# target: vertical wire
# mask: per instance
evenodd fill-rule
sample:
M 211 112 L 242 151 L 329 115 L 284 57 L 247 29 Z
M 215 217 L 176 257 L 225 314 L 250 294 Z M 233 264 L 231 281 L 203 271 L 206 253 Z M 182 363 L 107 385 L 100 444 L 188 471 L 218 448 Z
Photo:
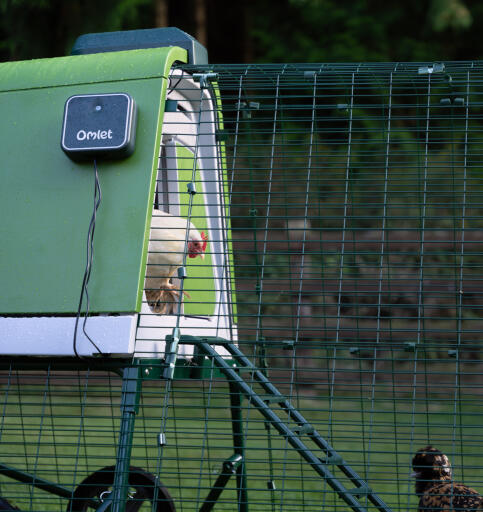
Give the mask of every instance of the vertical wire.
M 388 338 L 390 345 L 390 354 L 391 368 L 390 375 L 391 381 L 392 415 L 394 443 L 395 466 L 396 468 L 395 475 L 397 483 L 397 489 L 396 496 L 398 509 L 402 507 L 401 494 L 401 486 L 399 476 L 399 467 L 405 468 L 404 464 L 400 465 L 399 454 L 400 456 L 400 446 L 397 426 L 398 420 L 398 401 L 401 395 L 397 391 L 397 381 L 398 377 L 396 369 L 397 361 L 397 348 L 394 347 L 393 332 L 392 313 L 388 319 Z M 391 303 L 392 309 L 392 292 L 391 288 L 392 272 L 391 251 L 389 247 L 387 257 L 387 295 Z M 389 159 L 390 153 L 388 144 L 387 151 L 386 165 L 389 169 Z M 388 227 L 388 238 L 387 242 L 390 243 L 389 236 L 392 230 Z M 393 173 L 396 180 L 399 174 Z M 392 72 L 396 73 L 397 64 Z M 390 212 L 388 215 L 388 222 L 391 217 Z M 392 83 L 393 73 L 391 73 L 391 81 Z M 398 97 L 396 92 L 396 106 Z M 388 208 L 391 209 L 391 203 L 389 203 Z M 389 199 L 391 192 L 388 192 Z
M 41 405 L 41 409 L 39 417 L 38 436 L 37 435 L 36 452 L 34 458 L 32 473 L 36 476 L 39 476 L 37 472 L 39 466 L 40 454 L 40 448 L 42 444 L 41 440 L 43 435 L 43 430 L 45 415 L 46 405 L 47 401 L 47 397 L 49 393 L 49 387 L 51 375 L 51 370 L 50 365 L 46 372 L 46 380 L 44 389 L 43 398 Z M 33 500 L 35 491 L 35 487 L 32 483 L 30 486 L 29 501 L 31 510 L 33 507 Z
M 270 166 L 268 179 L 267 202 L 265 217 L 264 234 L 262 247 L 263 247 L 260 276 L 258 303 L 257 306 L 257 340 L 259 340 L 262 334 L 262 303 L 265 268 L 268 239 L 268 225 L 271 212 L 272 190 L 272 183 L 275 153 L 275 145 L 277 133 L 278 110 L 279 106 L 279 88 L 280 76 L 277 74 L 273 122 L 272 123 L 272 136 L 271 143 Z
M 333 428 L 335 400 L 335 381 L 338 347 L 340 340 L 342 304 L 342 298 L 346 235 L 349 212 L 350 196 L 350 170 L 352 155 L 352 134 L 355 80 L 355 72 L 351 73 L 351 86 L 349 112 L 347 148 L 345 170 L 345 183 L 341 243 L 338 284 L 335 336 L 335 342 L 332 350 L 331 363 L 327 365 L 330 370 L 328 370 L 329 375 L 328 384 L 329 391 L 328 404 L 328 422 L 327 439 L 329 443 L 333 443 Z M 324 481 L 324 505 L 326 496 L 327 485 Z
M 83 395 L 81 403 L 81 413 L 77 441 L 76 445 L 77 445 L 75 458 L 75 462 L 74 466 L 73 471 L 72 483 L 75 484 L 78 471 L 78 465 L 80 457 L 80 449 L 82 445 L 87 449 L 87 443 L 85 439 L 85 430 L 84 426 L 85 418 L 85 410 L 87 401 L 88 379 L 89 370 L 87 370 L 84 387 Z M 77 505 L 71 499 L 70 503 L 71 507 Z M 83 437 L 84 439 L 84 443 L 80 442 Z M 84 455 L 87 456 L 87 454 Z
M 232 202 L 233 192 L 233 188 L 235 180 L 235 172 L 238 156 L 238 144 L 240 125 L 240 118 L 243 84 L 244 75 L 240 75 L 238 82 L 237 106 L 236 111 L 231 170 L 231 177 L 226 173 L 228 181 L 228 197 L 225 197 L 225 214 L 228 218 Z M 227 275 L 227 279 L 229 295 L 227 295 L 228 305 L 228 309 L 230 316 L 230 331 L 231 339 L 233 339 L 233 330 L 234 310 L 233 297 L 236 292 L 235 285 L 235 276 L 231 275 L 231 271 L 235 263 L 232 259 L 235 256 L 229 252 L 228 239 L 224 242 L 226 253 L 226 265 L 228 265 Z M 230 224 L 233 234 L 233 227 L 230 220 Z M 222 193 L 225 195 L 225 188 Z
M 161 418 L 160 433 L 165 435 L 167 431 L 168 411 L 169 405 L 169 401 L 171 397 L 171 393 L 172 379 L 167 379 L 165 382 L 165 387 L 163 395 L 163 400 L 161 408 Z M 162 468 L 162 463 L 164 451 L 164 447 L 166 444 L 166 440 L 162 443 L 158 443 L 158 452 L 155 472 L 156 476 L 160 475 Z
M 466 225 L 466 210 L 467 188 L 467 161 L 468 143 L 469 115 L 470 73 L 468 70 L 466 78 L 467 82 L 466 84 L 464 144 L 463 169 L 463 178 L 462 182 L 463 186 L 461 203 L 461 225 L 460 229 L 461 235 L 461 240 L 459 256 L 459 269 L 457 293 L 458 300 L 457 303 L 457 342 L 456 363 L 457 369 L 456 373 L 455 406 L 454 412 L 455 418 L 459 418 L 460 436 L 460 448 L 461 458 L 463 455 L 463 448 L 462 444 L 463 438 L 463 430 L 460 389 L 460 380 L 459 376 L 460 370 L 460 351 L 462 343 L 463 323 L 463 308 L 464 286 L 465 233 Z M 461 473 L 462 479 L 464 482 L 464 464 L 461 464 Z M 457 416 L 457 403 L 459 406 L 459 413 Z M 453 439 L 455 436 L 455 425 L 454 430 Z
M 416 417 L 418 374 L 418 363 L 421 339 L 421 323 L 420 319 L 421 315 L 422 287 L 421 279 L 422 273 L 422 268 L 420 265 L 420 278 L 418 294 L 418 314 L 416 340 L 416 344 L 414 349 L 412 391 L 411 429 L 410 434 L 410 453 L 414 453 L 414 441 L 416 422 Z M 423 196 L 422 205 L 423 209 L 422 222 L 423 227 L 426 210 L 427 172 L 427 166 L 428 162 L 427 158 L 429 129 L 429 113 L 431 85 L 431 74 L 428 74 L 428 81 L 426 107 L 425 151 L 423 185 Z M 420 264 L 423 258 L 424 248 L 421 244 L 424 239 L 424 231 L 422 231 L 420 237 Z M 411 493 L 411 481 L 408 479 L 407 505 L 409 510 Z M 430 443 L 429 428 L 429 419 L 427 415 L 426 427 L 427 431 L 427 442 Z M 424 366 L 426 371 L 426 353 L 422 349 Z M 420 179 L 419 172 L 417 177 Z M 418 108 L 419 106 L 419 98 L 418 100 Z M 419 205 L 421 209 L 421 203 Z
M 8 403 L 10 390 L 12 373 L 12 365 L 10 364 L 7 376 L 7 381 L 4 387 L 4 398 L 3 403 L 2 414 L 0 420 L 0 441 L 1 443 L 5 425 L 5 420 L 7 413 L 7 405 Z
M 423 190 L 422 205 L 420 205 L 420 227 L 419 262 L 418 310 L 417 331 L 417 342 L 418 349 L 422 339 L 424 343 L 423 350 L 424 374 L 426 394 L 425 406 L 426 416 L 426 426 L 428 442 L 430 442 L 430 424 L 428 394 L 428 340 L 431 347 L 432 339 L 427 340 L 425 325 L 425 297 L 424 286 L 425 272 L 426 226 L 428 191 L 429 146 L 430 123 L 431 81 L 431 74 L 428 74 L 426 109 L 425 142 L 424 162 L 423 167 L 424 171 L 423 176 Z
M 218 256 L 222 259 L 222 263 L 218 270 L 220 278 L 219 293 L 219 304 L 214 303 L 217 313 L 215 336 L 219 336 L 220 322 L 225 326 L 229 324 L 229 339 L 233 341 L 233 306 L 231 297 L 233 288 L 233 284 L 231 280 L 230 271 L 233 267 L 230 260 L 229 243 L 228 237 L 232 235 L 228 232 L 229 218 L 229 211 L 230 199 L 227 195 L 227 185 L 226 181 L 229 177 L 225 174 L 226 164 L 226 146 L 225 142 L 216 140 L 216 132 L 220 127 L 221 107 L 218 96 L 214 93 L 210 97 L 212 107 L 213 125 L 212 123 L 213 131 L 212 135 L 214 142 L 214 158 L 215 166 L 211 171 L 216 180 L 216 191 L 215 200 L 218 204 L 220 209 L 220 215 L 219 219 L 220 226 L 217 237 L 222 250 Z M 223 299 L 223 291 L 225 294 L 225 299 Z
M 201 125 L 201 120 L 203 109 L 203 93 L 204 89 L 200 80 L 200 91 L 198 117 L 196 125 L 195 147 L 193 153 L 193 163 L 192 170 L 191 181 L 194 185 L 196 181 L 196 172 L 198 168 L 198 158 L 199 144 Z M 195 194 L 185 192 L 189 195 L 188 202 L 187 227 L 185 235 L 184 248 L 182 262 L 182 267 L 186 269 L 186 263 L 188 255 L 187 252 L 190 230 L 190 224 L 192 216 L 193 203 Z M 184 287 L 184 277 L 180 283 L 180 291 L 177 304 L 176 323 L 176 329 L 179 329 L 182 312 L 182 303 Z
M 423 179 L 423 192 L 422 209 L 420 213 L 420 228 L 419 277 L 418 300 L 417 345 L 421 343 L 422 332 L 425 328 L 424 293 L 424 269 L 425 247 L 425 234 L 426 224 L 427 202 L 427 187 L 428 177 L 429 155 L 429 137 L 430 115 L 431 83 L 431 74 L 428 74 L 428 84 L 427 95 L 426 116 L 425 139 L 424 174 Z M 425 331 L 422 338 L 426 341 Z
M 244 80 L 249 68 L 246 68 L 244 74 L 239 75 L 238 84 L 234 135 L 232 159 L 231 174 L 229 178 L 229 189 L 228 196 L 225 200 L 227 201 L 225 212 L 226 216 L 228 213 L 228 208 L 232 205 L 233 190 L 235 179 L 235 170 L 237 165 L 238 153 L 238 147 L 240 132 L 240 117 L 242 109 L 242 97 Z M 229 296 L 226 297 L 230 304 L 230 313 L 233 319 L 233 305 L 231 302 L 233 298 L 234 280 L 234 276 L 230 275 L 232 264 L 229 257 L 228 250 L 228 245 L 226 245 L 227 254 L 226 255 L 230 285 L 229 286 Z M 214 359 L 210 359 L 210 380 L 213 379 L 215 368 Z M 246 446 L 247 435 L 247 424 L 243 431 L 243 441 Z M 257 257 L 256 229 L 254 230 L 255 244 L 255 257 Z M 241 461 L 244 466 L 244 471 L 246 474 L 246 469 L 247 459 Z M 228 388 L 228 394 L 232 392 L 231 386 L 227 382 Z M 252 197 L 252 209 L 255 208 Z M 246 107 L 248 110 L 249 106 L 247 103 Z M 248 414 L 247 416 L 247 423 L 248 425 Z M 233 336 L 232 331 L 230 336 Z M 230 326 L 232 325 L 230 320 Z M 225 243 L 228 244 L 227 240 Z
M 260 266 L 258 250 L 258 234 L 257 218 L 258 214 L 257 210 L 256 193 L 254 189 L 254 183 L 259 183 L 255 179 L 253 173 L 252 154 L 251 150 L 252 146 L 252 126 L 250 121 L 248 121 L 246 130 L 248 142 L 247 148 L 249 195 L 249 217 L 251 220 L 251 225 L 253 232 L 253 256 L 255 268 L 255 289 L 259 299 L 261 294 L 260 279 Z M 249 401 L 246 411 L 245 420 L 243 426 L 243 442 L 246 447 L 251 408 Z M 251 355 L 254 360 L 257 348 L 256 346 L 260 336 L 258 329 L 255 332 Z M 239 89 L 237 118 L 237 122 L 239 122 L 240 111 L 242 107 L 241 98 L 241 88 L 242 80 L 240 77 L 239 85 Z M 247 343 L 253 330 L 248 323 L 252 316 L 247 315 L 246 321 Z M 250 293 L 248 303 L 252 300 Z M 249 68 L 245 70 L 245 76 L 248 72 Z M 250 269 L 252 266 L 252 262 L 250 262 Z M 251 379 L 253 383 L 253 374 Z M 229 393 L 231 392 L 229 386 Z
M 307 169 L 305 195 L 304 219 L 301 252 L 301 259 L 299 277 L 299 284 L 297 294 L 296 325 L 295 330 L 295 341 L 293 358 L 296 358 L 295 350 L 299 337 L 301 306 L 301 301 L 304 276 L 305 252 L 306 236 L 308 216 L 309 195 L 313 153 L 314 130 L 315 124 L 317 75 L 315 72 L 314 77 L 312 101 L 311 124 L 309 142 L 309 153 L 307 159 Z
M 386 245 L 386 233 L 387 213 L 388 191 L 389 169 L 390 148 L 391 140 L 392 99 L 393 75 L 391 71 L 389 82 L 389 93 L 388 114 L 385 157 L 384 178 L 383 206 L 381 232 L 379 267 L 377 302 L 376 337 L 376 344 L 373 354 L 372 383 L 371 381 L 371 405 L 368 440 L 367 457 L 365 465 L 365 479 L 368 479 L 368 471 L 371 467 L 371 455 L 374 417 L 375 415 L 375 397 L 377 364 L 377 353 L 381 338 L 381 321 L 382 299 L 382 284 L 384 277 L 384 260 L 386 257 L 385 249 Z M 367 495 L 366 497 L 366 505 L 367 503 Z
M 53 411 L 55 408 L 52 403 L 52 391 L 49 383 L 48 402 L 48 417 L 50 420 L 50 434 L 52 439 L 52 443 L 51 454 L 53 455 L 55 472 L 57 481 L 61 483 L 61 476 L 59 470 L 59 456 L 58 449 L 56 441 L 56 431 L 54 423 L 54 415 Z M 51 464 L 49 459 L 49 468 Z M 47 429 L 48 432 L 48 426 Z
M 198 116 L 195 144 L 194 153 L 193 151 L 192 183 L 195 183 L 196 177 L 197 163 L 199 143 L 201 119 L 203 100 L 203 88 L 200 81 L 200 94 Z M 172 379 L 168 379 L 165 388 L 161 418 L 161 434 L 166 432 L 169 402 L 172 384 Z M 187 248 L 190 230 L 190 225 L 194 194 L 189 194 L 187 224 L 182 262 L 182 267 L 186 268 L 187 254 Z M 184 278 L 180 281 L 179 292 L 179 298 L 177 303 L 176 324 L 175 329 L 179 332 L 180 323 L 182 314 L 181 312 L 184 286 Z M 162 457 L 164 450 L 164 444 L 162 444 L 158 451 L 158 458 L 156 468 L 156 474 L 159 475 L 162 468 Z
M 0 446 L 2 441 L 5 425 L 5 420 L 7 416 L 7 408 L 10 395 L 11 386 L 12 370 L 12 366 L 10 363 L 7 375 L 7 383 L 3 386 L 4 395 L 3 402 L 2 413 L 0 421 Z M 1 485 L 0 484 L 0 495 L 4 493 L 2 493 Z
M 269 224 L 272 204 L 272 188 L 275 153 L 280 96 L 280 74 L 277 74 L 275 89 L 274 108 L 272 124 L 270 152 L 269 169 L 267 196 L 266 200 L 267 204 L 265 212 L 261 261 L 260 266 L 257 261 L 257 290 L 258 298 L 257 311 L 256 338 L 253 350 L 253 357 L 258 353 L 263 361 L 265 361 L 265 354 L 263 324 L 262 319 L 263 297 L 263 287 L 264 283 L 267 253 Z M 250 417 L 251 405 L 250 402 L 246 416 L 244 431 L 245 445 L 247 440 L 248 430 L 248 424 Z M 250 380 L 250 385 L 253 386 L 254 382 L 254 373 L 251 373 Z M 273 508 L 273 491 L 271 491 L 272 510 Z M 269 458 L 271 472 L 272 463 L 271 454 Z M 271 434 L 270 430 L 266 430 L 268 439 Z M 281 504 L 283 501 L 283 488 L 281 494 Z M 258 258 L 258 249 L 256 248 L 257 260 Z M 266 442 L 270 444 L 272 440 Z M 256 247 L 258 245 L 255 240 Z
M 141 387 L 141 391 L 139 398 L 139 410 L 136 417 L 136 425 L 142 424 L 134 430 L 133 445 L 138 444 L 135 435 L 139 432 L 140 438 L 144 440 L 144 443 L 139 445 L 139 456 L 141 456 L 141 451 L 143 451 L 144 458 L 148 464 L 147 471 L 151 472 L 148 448 L 146 441 L 145 441 L 148 437 L 150 426 L 150 419 L 148 415 L 150 411 L 151 404 L 149 402 L 149 398 L 150 392 L 143 392 L 143 384 Z
M 298 282 L 299 281 L 297 296 L 296 322 L 295 329 L 295 337 L 291 365 L 289 389 L 289 396 L 295 395 L 297 390 L 294 391 L 294 386 L 298 381 L 298 377 L 295 381 L 298 369 L 296 358 L 297 346 L 299 339 L 302 293 L 304 281 L 305 259 L 305 251 L 307 227 L 309 212 L 308 208 L 309 204 L 309 196 L 311 179 L 315 123 L 317 84 L 317 73 L 314 73 L 312 92 L 311 119 L 309 141 L 309 150 L 307 158 L 307 168 L 305 194 L 304 216 L 300 266 Z M 304 477 L 300 483 L 302 491 L 304 497 Z M 304 464 L 301 459 L 300 465 L 302 476 L 303 474 Z M 299 397 L 297 392 L 297 405 L 299 405 Z
M 233 196 L 233 187 L 235 179 L 235 173 L 236 163 L 238 155 L 238 141 L 239 133 L 240 119 L 242 92 L 243 76 L 242 74 L 239 78 L 237 105 L 235 120 L 234 140 L 233 145 L 232 163 L 231 170 L 231 175 L 229 178 L 229 195 L 228 199 L 230 204 Z
M 176 465 L 171 471 L 174 471 L 177 476 L 177 487 L 180 498 L 182 495 L 182 484 L 180 462 L 182 463 L 182 458 L 178 436 L 178 432 L 179 433 L 183 434 L 183 431 L 179 432 L 178 425 L 177 411 L 176 411 L 174 395 L 176 393 L 171 393 L 172 410 L 171 414 L 172 424 L 172 430 L 174 438 L 174 445 Z M 184 500 L 181 499 L 179 505 L 180 503 L 181 512 L 184 508 Z
M 224 187 L 222 147 L 226 143 L 216 138 L 219 127 L 219 108 L 217 96 L 212 88 L 203 99 L 206 105 L 203 111 L 209 116 L 201 124 L 210 126 L 202 132 L 205 137 L 210 136 L 213 153 L 211 159 L 213 163 L 211 168 L 206 165 L 204 174 L 200 174 L 202 187 L 206 197 L 205 204 L 205 213 L 208 207 L 208 216 L 207 229 L 213 225 L 211 252 L 212 256 L 211 261 L 214 289 L 213 310 L 216 320 L 214 336 L 220 336 L 220 326 L 223 320 L 230 325 L 229 331 L 231 335 L 231 315 L 227 312 L 232 310 L 227 290 L 231 289 L 229 282 L 229 258 L 227 232 L 227 206 Z M 219 214 L 212 213 L 209 209 L 212 204 L 219 207 Z M 210 187 L 215 184 L 213 192 L 207 190 L 206 184 Z M 218 228 L 209 222 L 219 221 Z M 223 299 L 223 289 L 227 293 Z M 208 142 L 200 144 L 208 146 Z M 201 157 L 201 163 L 205 160 Z M 203 279 L 209 284 L 209 280 Z
M 451 258 L 452 264 L 453 278 L 456 282 L 457 271 L 456 264 L 457 259 L 456 248 L 456 208 L 457 194 L 455 178 L 455 167 L 454 114 L 453 105 L 449 104 L 450 142 L 450 161 L 449 170 L 451 177 L 451 192 L 452 194 L 450 207 L 452 215 L 453 238 Z M 459 376 L 460 367 L 459 360 L 459 345 L 457 345 L 457 349 L 455 353 L 453 404 L 453 411 L 451 449 L 451 459 L 455 461 L 456 451 L 458 420 L 458 416 L 461 428 L 461 394 Z M 457 305 L 455 303 L 455 328 L 457 340 L 460 339 L 458 328 Z M 457 304 L 458 289 L 456 291 L 455 301 Z M 443 212 L 439 215 L 443 216 Z
M 213 390 L 213 378 L 208 379 L 208 398 L 206 402 L 206 393 L 204 387 L 204 379 L 202 379 L 203 385 L 200 389 L 202 390 L 204 402 L 203 404 L 204 412 L 204 428 L 202 434 L 203 444 L 202 442 L 200 453 L 200 462 L 201 462 L 199 475 L 199 479 L 197 488 L 196 499 L 197 504 L 199 504 L 201 497 L 200 493 L 202 487 L 201 482 L 205 450 L 209 451 L 208 452 L 208 461 L 210 461 L 209 450 L 210 446 L 206 441 L 209 437 L 209 431 L 208 427 L 209 423 L 209 414 L 211 401 Z M 209 469 L 208 474 L 209 478 L 211 477 Z
M 236 116 L 235 131 L 233 151 L 232 162 L 231 177 L 229 183 L 230 183 L 229 190 L 229 202 L 231 205 L 231 200 L 233 196 L 233 187 L 235 180 L 235 175 L 236 161 L 238 157 L 237 151 L 238 149 L 239 127 L 240 125 L 240 114 L 242 107 L 242 102 L 243 80 L 248 72 L 249 68 L 248 66 L 245 70 L 244 74 L 241 74 L 238 81 L 238 90 L 237 103 Z
M 280 112 L 280 119 L 281 131 L 280 129 L 282 147 L 285 149 L 282 157 L 284 163 L 286 158 L 285 147 L 286 142 L 285 123 L 285 112 L 282 106 L 278 107 L 281 100 L 279 102 L 280 86 L 280 75 L 277 75 L 276 94 L 276 102 L 275 106 L 276 110 Z M 279 495 L 279 505 L 281 509 L 284 505 L 284 501 L 286 496 L 286 485 L 287 466 L 288 444 L 286 439 L 284 440 L 283 455 L 281 464 L 282 476 L 282 484 Z M 277 117 L 275 115 L 274 118 L 271 150 L 270 171 L 269 183 L 272 183 L 272 174 L 274 154 Z M 292 399 L 292 388 L 289 386 L 288 395 L 290 402 Z M 270 462 L 270 472 L 273 476 L 273 459 Z M 273 490 L 271 492 L 271 498 L 273 504 L 275 502 L 275 498 Z M 268 430 L 268 436 L 271 445 L 271 430 Z M 291 381 L 293 378 L 293 365 L 290 370 L 291 372 Z M 265 363 L 265 350 L 263 350 L 263 359 Z M 282 73 L 286 72 L 286 66 L 283 67 Z M 293 321 L 293 311 L 290 320 L 291 324 Z M 285 355 L 283 358 L 285 368 Z M 292 299 L 288 299 L 290 304 Z M 294 361 L 293 356 L 292 358 L 292 364 Z M 272 510 L 274 507 L 272 504 Z
M 87 437 L 84 430 L 82 434 L 82 443 L 84 459 L 84 464 L 87 465 L 87 470 L 88 468 L 87 450 L 88 444 Z M 82 401 L 81 384 L 81 378 L 82 372 L 79 370 L 77 370 L 76 375 L 76 393 L 78 393 L 79 402 L 80 401 Z M 80 439 L 77 443 L 81 443 Z
M 267 196 L 267 204 L 265 212 L 265 217 L 261 264 L 261 269 L 258 273 L 259 279 L 257 313 L 256 342 L 255 348 L 260 351 L 264 352 L 263 341 L 262 321 L 263 289 L 267 254 L 268 240 L 269 222 L 271 213 L 272 201 L 272 190 L 273 174 L 275 162 L 275 154 L 278 118 L 280 98 L 280 74 L 277 74 L 275 87 L 274 110 L 272 123 L 271 142 Z M 280 495 L 280 506 L 282 506 L 284 497 L 284 486 L 285 482 L 284 479 Z M 253 385 L 254 378 L 254 374 L 251 374 L 251 385 Z M 261 340 L 262 347 L 257 346 Z M 248 431 L 247 424 L 244 432 Z M 247 414 L 247 423 L 250 414 Z M 270 432 L 267 433 L 270 437 Z
M 191 180 L 193 184 L 196 182 L 196 172 L 198 168 L 198 155 L 200 143 L 201 120 L 203 111 L 203 94 L 204 88 L 200 79 L 200 92 L 198 118 L 196 130 L 195 149 L 193 157 L 193 164 Z M 201 453 L 200 460 L 200 465 L 198 479 L 198 493 L 197 500 L 199 500 L 199 491 L 201 487 L 203 474 L 203 467 L 204 461 L 203 454 L 207 448 L 208 442 L 208 437 L 206 434 L 208 427 L 208 420 L 205 415 L 204 430 L 204 434 L 200 448 Z M 181 314 L 181 308 L 184 283 L 184 279 L 181 279 L 180 294 L 178 304 L 178 310 L 176 322 L 176 328 L 179 329 Z M 185 249 L 183 255 L 183 267 L 186 267 L 187 255 L 187 248 L 189 232 L 189 223 L 185 236 Z M 188 224 L 191 219 L 194 199 L 194 194 L 189 194 L 188 215 Z
M 351 87 L 349 113 L 348 133 L 347 150 L 345 172 L 345 186 L 344 197 L 343 220 L 341 240 L 341 246 L 340 263 L 338 283 L 335 344 L 333 349 L 332 360 L 332 367 L 330 373 L 329 394 L 328 441 L 331 442 L 333 435 L 332 431 L 333 425 L 332 426 L 334 403 L 334 393 L 336 364 L 338 345 L 340 341 L 341 319 L 341 308 L 344 272 L 344 265 L 346 234 L 349 211 L 349 193 L 350 173 L 352 142 L 352 132 L 354 97 L 355 81 L 355 74 L 353 71 L 351 79 Z
M 20 381 L 19 371 L 17 370 L 15 371 L 16 379 L 16 388 L 18 404 L 18 415 L 20 426 L 20 430 L 22 438 L 22 445 L 26 471 L 29 471 L 30 469 L 29 461 L 30 459 L 27 447 L 31 444 L 28 440 L 26 434 L 27 431 L 25 421 L 25 413 L 24 415 L 25 408 L 22 399 L 23 394 L 22 391 L 23 386 L 21 386 Z
M 118 420 L 116 423 L 116 416 L 115 418 L 113 403 L 114 405 L 116 398 L 117 394 L 112 393 L 115 386 L 119 393 L 122 388 L 122 383 L 121 376 L 118 374 L 113 380 L 110 373 L 107 374 L 108 387 L 108 391 L 109 397 L 108 402 L 110 405 L 110 421 L 111 419 L 112 446 L 115 447 L 117 442 L 117 438 L 116 434 L 120 426 L 120 420 L 118 415 Z

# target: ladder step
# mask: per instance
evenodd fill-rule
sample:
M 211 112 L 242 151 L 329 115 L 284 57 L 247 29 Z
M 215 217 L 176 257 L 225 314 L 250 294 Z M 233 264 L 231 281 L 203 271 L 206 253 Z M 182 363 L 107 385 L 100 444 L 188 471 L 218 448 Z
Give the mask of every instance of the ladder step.
M 344 463 L 343 459 L 340 455 L 336 454 L 337 455 L 332 455 L 327 457 L 324 459 L 321 458 L 319 459 L 321 463 L 326 464 L 331 464 L 340 465 Z
M 288 399 L 284 396 L 280 395 L 258 395 L 264 402 L 277 403 L 283 402 L 287 400 Z
M 314 428 L 311 424 L 307 423 L 305 424 L 297 426 L 299 427 L 294 427 L 292 430 L 300 435 L 307 434 L 311 434 L 314 432 Z
M 362 486 L 347 490 L 348 493 L 359 498 L 360 496 L 372 494 L 372 490 L 365 482 Z

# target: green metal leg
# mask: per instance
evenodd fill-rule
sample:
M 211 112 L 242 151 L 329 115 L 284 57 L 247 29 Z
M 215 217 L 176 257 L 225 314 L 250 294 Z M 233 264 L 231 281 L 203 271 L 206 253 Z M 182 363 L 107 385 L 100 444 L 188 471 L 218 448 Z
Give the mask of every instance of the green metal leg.
M 238 468 L 242 463 L 242 459 L 241 455 L 234 454 L 223 463 L 222 471 L 221 472 L 200 509 L 199 512 L 210 512 L 214 507 L 219 497 L 225 488 L 232 475 L 235 474 Z
M 111 512 L 124 512 L 129 488 L 128 479 L 133 438 L 135 417 L 138 411 L 141 385 L 140 367 L 126 367 L 123 372 L 123 381 L 121 401 L 121 423 L 119 441 L 117 451 L 115 474 L 112 493 L 112 501 Z
M 240 455 L 242 463 L 236 468 L 236 473 L 238 500 L 238 512 L 248 512 L 247 480 L 245 466 L 245 449 L 241 407 L 242 396 L 237 387 L 229 380 L 230 401 L 232 421 L 233 441 L 235 454 Z

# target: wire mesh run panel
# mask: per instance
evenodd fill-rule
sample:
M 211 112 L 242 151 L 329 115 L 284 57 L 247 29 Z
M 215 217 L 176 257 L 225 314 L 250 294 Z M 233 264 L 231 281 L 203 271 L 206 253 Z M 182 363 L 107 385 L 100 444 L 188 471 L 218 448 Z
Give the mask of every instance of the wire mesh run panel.
M 142 308 L 136 313 L 135 354 L 143 357 L 27 361 L 0 357 L 2 394 L 0 426 L 0 498 L 22 510 L 112 510 L 225 511 L 412 511 L 449 501 L 455 510 L 479 503 L 483 485 L 481 380 L 482 282 L 483 145 L 481 63 L 173 66 L 169 80 L 152 210 Z M 187 218 L 194 226 L 184 230 L 183 243 L 198 242 L 185 253 L 186 275 L 172 262 L 158 258 L 158 242 L 180 227 L 166 218 Z M 165 369 L 180 354 L 174 375 Z M 435 465 L 437 475 L 422 471 Z M 219 171 L 227 180 L 212 179 Z
M 447 455 L 453 466 L 453 478 L 483 493 L 483 462 L 478 454 L 481 417 L 481 291 L 482 145 L 480 63 L 427 64 L 211 66 L 220 87 L 225 131 L 237 304 L 238 345 L 255 369 L 232 351 L 240 376 L 223 371 L 231 386 L 249 399 L 242 401 L 248 504 L 254 510 L 416 510 L 420 498 L 415 492 L 411 461 L 416 451 L 431 444 Z M 209 428 L 219 426 L 219 413 L 228 403 L 225 389 L 213 381 L 205 396 L 210 406 L 198 416 L 206 433 L 200 442 L 200 454 L 209 452 Z M 332 473 L 321 476 L 294 446 L 292 435 L 303 440 Z M 303 419 L 283 416 L 287 405 L 269 392 L 256 368 L 303 414 Z M 262 403 L 281 415 L 290 432 L 278 430 Z M 183 384 L 174 382 L 172 419 L 176 412 Z M 214 356 L 205 355 L 216 370 L 220 368 Z M 262 404 L 251 396 L 251 391 L 261 397 Z

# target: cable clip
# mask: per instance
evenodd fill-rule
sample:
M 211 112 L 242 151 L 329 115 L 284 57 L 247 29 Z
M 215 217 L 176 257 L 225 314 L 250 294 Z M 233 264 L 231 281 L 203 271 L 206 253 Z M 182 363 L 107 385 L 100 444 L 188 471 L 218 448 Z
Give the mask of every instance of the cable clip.
M 439 73 L 443 73 L 445 69 L 445 67 L 444 63 L 434 63 L 432 67 L 428 66 L 423 66 L 418 68 L 418 74 L 422 75 L 427 74 Z

